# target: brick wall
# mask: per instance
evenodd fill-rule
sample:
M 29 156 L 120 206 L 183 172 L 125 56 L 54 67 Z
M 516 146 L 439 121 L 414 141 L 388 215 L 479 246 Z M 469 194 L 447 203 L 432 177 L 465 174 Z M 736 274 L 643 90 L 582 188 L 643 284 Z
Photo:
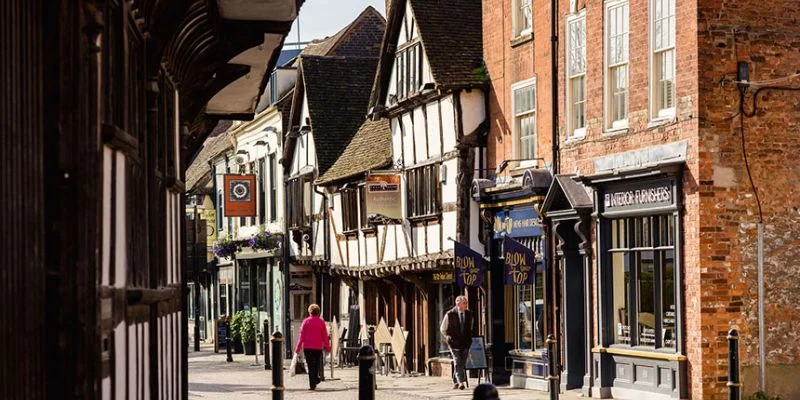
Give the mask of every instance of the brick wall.
M 699 186 L 701 214 L 701 313 L 703 337 L 704 398 L 724 398 L 727 351 L 723 337 L 726 330 L 734 326 L 741 331 L 744 392 L 749 393 L 758 389 L 757 235 L 758 207 L 744 163 L 740 117 L 730 118 L 739 110 L 739 91 L 731 81 L 736 78 L 736 61 L 747 61 L 752 82 L 785 77 L 800 72 L 800 27 L 798 23 L 800 3 L 794 0 L 772 1 L 739 0 L 734 1 L 698 1 L 699 82 L 700 138 L 700 173 Z M 796 271 L 800 254 L 800 202 L 797 198 L 800 170 L 794 159 L 800 151 L 800 92 L 768 91 L 758 102 L 758 111 L 754 117 L 744 118 L 744 140 L 753 181 L 757 189 L 763 211 L 764 233 L 765 309 L 768 391 L 790 399 L 800 397 L 800 296 Z M 780 86 L 800 87 L 800 79 L 796 78 L 773 83 Z M 752 111 L 754 87 L 748 90 L 745 110 Z
M 549 15 L 549 7 L 537 3 L 533 8 L 534 19 L 532 40 L 515 40 L 512 44 L 512 0 L 483 0 L 484 58 L 490 79 L 489 102 L 489 112 L 490 130 L 487 151 L 487 166 L 490 170 L 496 167 L 502 160 L 514 158 L 512 138 L 513 114 L 511 108 L 511 85 L 535 77 L 537 81 L 537 129 L 539 136 L 537 147 L 539 152 L 538 157 L 544 157 L 548 163 L 551 157 L 550 146 L 550 100 Z

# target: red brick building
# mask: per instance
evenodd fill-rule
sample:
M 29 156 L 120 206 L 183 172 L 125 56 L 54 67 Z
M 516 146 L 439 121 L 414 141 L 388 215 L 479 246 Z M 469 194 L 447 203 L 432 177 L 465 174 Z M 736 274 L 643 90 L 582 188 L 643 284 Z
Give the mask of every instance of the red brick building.
M 522 171 L 549 169 L 552 158 L 552 95 L 550 83 L 550 1 L 532 2 L 532 40 L 514 40 L 519 22 L 516 12 L 526 6 L 525 0 L 485 0 L 484 5 L 484 54 L 491 83 L 488 168 L 525 154 L 525 115 L 535 115 L 533 157 L 545 159 L 516 169 L 513 162 L 483 192 L 482 201 L 490 194 L 516 185 L 540 214 L 553 246 L 544 287 L 544 332 L 558 334 L 563 388 L 579 388 L 595 397 L 716 399 L 727 397 L 727 330 L 734 328 L 741 332 L 742 390 L 746 394 L 759 390 L 758 223 L 763 220 L 764 325 L 767 392 L 789 398 L 800 396 L 800 385 L 792 378 L 800 373 L 800 346 L 797 341 L 800 301 L 792 271 L 800 238 L 797 192 L 799 167 L 790 159 L 800 148 L 798 103 L 800 28 L 797 23 L 798 2 L 642 0 L 558 2 L 558 171 L 543 199 L 536 179 L 526 185 Z M 542 387 L 537 381 L 537 348 L 519 352 L 519 322 L 516 332 L 504 332 L 510 358 L 520 361 L 511 381 L 529 387 Z M 534 107 L 515 107 L 517 83 L 535 77 Z M 744 62 L 749 76 L 743 102 L 737 80 L 737 62 Z M 518 298 L 506 293 L 502 301 L 518 304 Z

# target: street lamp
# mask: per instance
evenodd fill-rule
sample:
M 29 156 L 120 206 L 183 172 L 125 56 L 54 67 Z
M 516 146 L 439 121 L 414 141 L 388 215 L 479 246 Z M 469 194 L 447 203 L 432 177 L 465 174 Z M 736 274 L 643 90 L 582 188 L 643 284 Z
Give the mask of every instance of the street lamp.
M 544 161 L 544 159 L 542 158 L 519 158 L 515 159 L 507 159 L 502 161 L 497 167 L 495 173 L 495 175 L 499 175 L 500 173 L 504 171 L 511 162 L 526 161 L 532 160 L 539 161 Z

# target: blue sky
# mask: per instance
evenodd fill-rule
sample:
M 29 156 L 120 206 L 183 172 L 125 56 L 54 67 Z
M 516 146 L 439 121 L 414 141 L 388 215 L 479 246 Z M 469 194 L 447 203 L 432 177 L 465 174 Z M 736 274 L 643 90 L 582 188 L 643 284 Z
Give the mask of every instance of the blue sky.
M 377 9 L 385 17 L 385 0 L 306 0 L 301 7 L 299 15 L 300 35 L 300 41 L 307 41 L 332 35 L 349 23 L 365 8 L 370 5 Z M 286 43 L 296 42 L 298 38 L 297 26 L 298 22 L 296 21 L 286 39 Z

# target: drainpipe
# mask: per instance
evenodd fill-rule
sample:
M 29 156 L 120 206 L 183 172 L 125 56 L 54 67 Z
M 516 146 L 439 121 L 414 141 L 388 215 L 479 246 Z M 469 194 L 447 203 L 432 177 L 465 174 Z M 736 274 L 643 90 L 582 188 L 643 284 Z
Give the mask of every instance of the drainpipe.
M 559 170 L 559 145 L 558 122 L 559 115 L 558 112 L 558 51 L 558 39 L 557 32 L 558 12 L 556 0 L 551 0 L 551 83 L 552 105 L 552 165 L 553 175 L 558 174 Z

